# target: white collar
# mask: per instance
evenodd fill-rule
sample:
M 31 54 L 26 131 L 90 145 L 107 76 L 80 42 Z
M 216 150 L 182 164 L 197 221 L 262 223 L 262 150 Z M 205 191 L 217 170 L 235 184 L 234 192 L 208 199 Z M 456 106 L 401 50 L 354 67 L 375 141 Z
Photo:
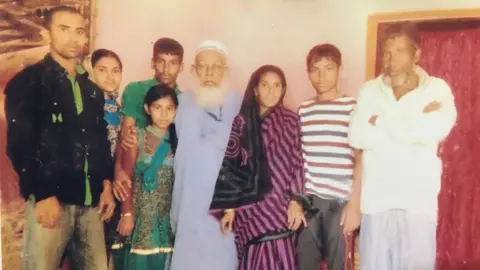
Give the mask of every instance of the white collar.
M 430 82 L 432 78 L 423 68 L 417 65 L 414 67 L 414 71 L 417 75 L 419 79 L 419 83 L 417 88 L 427 86 Z M 382 74 L 378 76 L 376 80 L 379 84 L 381 89 L 384 91 L 392 92 L 392 89 L 390 83 L 390 79 L 387 77 L 382 73 Z

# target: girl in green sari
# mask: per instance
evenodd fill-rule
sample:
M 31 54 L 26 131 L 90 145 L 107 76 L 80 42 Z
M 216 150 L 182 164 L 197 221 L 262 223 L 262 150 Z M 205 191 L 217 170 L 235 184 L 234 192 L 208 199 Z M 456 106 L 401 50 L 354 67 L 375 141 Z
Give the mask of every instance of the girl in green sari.
M 177 144 L 177 137 L 173 121 L 178 103 L 174 90 L 164 85 L 156 85 L 150 89 L 146 95 L 144 106 L 149 121 L 147 127 L 137 130 L 138 142 L 138 151 L 133 151 L 136 156 L 136 163 L 129 152 L 121 153 L 125 155 L 122 159 L 125 168 L 132 168 L 132 186 L 130 196 L 122 202 L 122 215 L 117 229 L 119 233 L 125 237 L 125 241 L 114 244 L 115 270 L 168 270 L 170 259 L 173 249 L 173 235 L 171 229 L 169 216 L 173 181 L 173 158 Z

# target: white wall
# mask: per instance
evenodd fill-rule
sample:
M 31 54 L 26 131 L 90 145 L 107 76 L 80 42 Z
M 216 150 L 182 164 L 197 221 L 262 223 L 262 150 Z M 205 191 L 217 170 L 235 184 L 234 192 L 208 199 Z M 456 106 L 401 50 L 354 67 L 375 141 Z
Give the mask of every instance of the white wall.
M 107 0 L 98 0 L 98 14 L 96 46 L 112 49 L 119 53 L 124 63 L 125 68 L 123 84 L 136 80 L 148 78 L 152 74 L 149 63 L 152 43 L 159 37 L 168 36 L 179 40 L 186 49 L 185 63 L 187 68 L 191 63 L 196 46 L 204 39 L 216 39 L 226 44 L 231 57 L 231 75 L 234 86 L 238 89 L 243 90 L 249 75 L 258 66 L 264 64 L 276 64 L 285 70 L 290 87 L 287 97 L 288 105 L 295 106 L 304 99 L 313 94 L 305 72 L 305 58 L 309 49 L 318 43 L 329 42 L 338 46 L 343 53 L 344 61 L 344 71 L 342 77 L 342 88 L 353 95 L 365 79 L 365 64 L 367 16 L 372 13 L 386 12 L 446 9 L 471 8 L 480 8 L 480 0 L 292 0 Z M 191 87 L 191 74 L 188 67 L 180 78 L 181 87 Z

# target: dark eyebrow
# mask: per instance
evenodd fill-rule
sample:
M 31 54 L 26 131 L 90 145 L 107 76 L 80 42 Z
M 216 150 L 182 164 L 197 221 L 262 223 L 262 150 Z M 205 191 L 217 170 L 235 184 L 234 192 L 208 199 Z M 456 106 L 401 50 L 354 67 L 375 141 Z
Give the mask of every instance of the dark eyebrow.
M 108 67 L 107 66 L 99 65 L 94 66 L 97 68 L 101 68 L 108 69 Z M 112 69 L 121 70 L 121 68 L 117 66 L 113 67 L 112 68 Z
M 71 28 L 71 26 L 62 24 L 57 25 L 62 28 Z M 80 30 L 85 31 L 86 28 L 84 27 L 78 27 L 74 30 Z

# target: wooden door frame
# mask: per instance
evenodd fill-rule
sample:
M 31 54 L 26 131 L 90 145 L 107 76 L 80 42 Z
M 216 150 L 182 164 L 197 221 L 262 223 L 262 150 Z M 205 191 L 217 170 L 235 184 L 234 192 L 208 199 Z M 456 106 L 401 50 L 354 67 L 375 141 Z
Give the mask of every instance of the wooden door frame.
M 378 35 L 377 31 L 379 23 L 401 21 L 421 21 L 443 19 L 470 18 L 480 18 L 480 8 L 473 9 L 462 9 L 440 10 L 417 11 L 411 12 L 400 12 L 380 13 L 369 15 L 367 23 L 367 42 L 366 65 L 366 81 L 375 78 L 375 72 L 377 52 L 377 42 Z
M 95 45 L 97 33 L 98 25 L 98 5 L 97 0 L 91 0 L 90 5 L 90 18 L 89 45 L 89 51 L 90 53 L 94 51 L 95 49 Z

